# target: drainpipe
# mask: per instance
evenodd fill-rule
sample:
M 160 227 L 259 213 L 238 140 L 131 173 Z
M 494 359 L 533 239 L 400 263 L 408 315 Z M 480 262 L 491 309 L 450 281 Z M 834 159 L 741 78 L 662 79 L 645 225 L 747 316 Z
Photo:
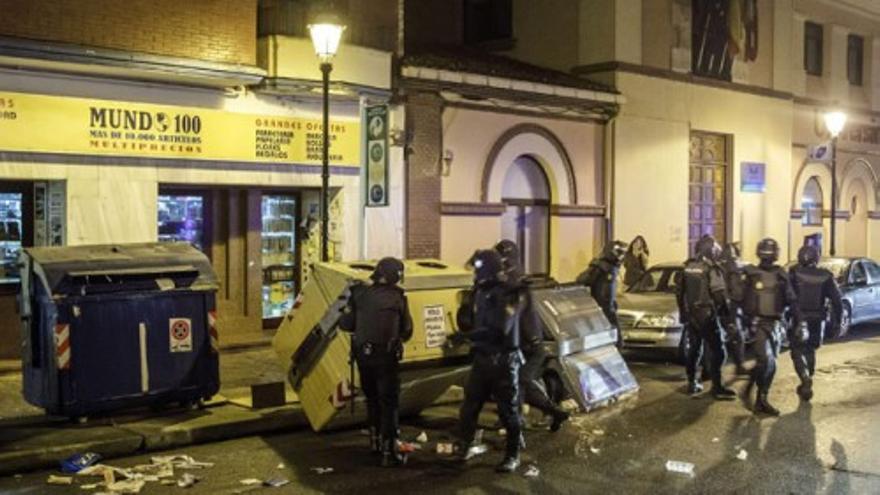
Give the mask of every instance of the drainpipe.
M 614 216 L 616 196 L 614 187 L 615 173 L 615 152 L 614 148 L 616 136 L 616 124 L 615 119 L 619 111 L 615 106 L 615 109 L 609 112 L 609 119 L 604 123 L 603 159 L 604 196 L 606 208 L 603 245 L 614 239 Z

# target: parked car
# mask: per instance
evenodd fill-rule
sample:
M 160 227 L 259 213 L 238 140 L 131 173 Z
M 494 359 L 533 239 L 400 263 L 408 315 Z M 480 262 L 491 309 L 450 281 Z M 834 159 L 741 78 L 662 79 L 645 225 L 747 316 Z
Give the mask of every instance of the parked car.
M 652 349 L 672 353 L 683 359 L 685 343 L 676 300 L 676 274 L 681 272 L 684 266 L 680 263 L 667 263 L 653 266 L 633 285 L 625 292 L 618 296 L 618 319 L 624 348 L 637 349 Z
M 847 334 L 852 325 L 874 320 L 880 320 L 880 265 L 872 259 L 858 257 L 829 257 L 820 259 L 819 266 L 830 270 L 834 275 L 840 287 L 843 297 L 843 315 L 839 335 L 828 335 L 828 338 L 836 338 Z M 788 269 L 796 263 L 793 262 L 787 265 Z

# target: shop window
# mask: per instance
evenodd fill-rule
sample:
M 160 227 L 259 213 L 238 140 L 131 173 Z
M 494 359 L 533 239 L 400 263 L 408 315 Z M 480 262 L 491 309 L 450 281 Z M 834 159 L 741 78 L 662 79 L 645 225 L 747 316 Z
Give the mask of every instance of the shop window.
M 158 241 L 163 242 L 189 242 L 198 249 L 204 251 L 206 246 L 205 227 L 205 196 L 200 194 L 178 193 L 172 192 L 158 195 Z
M 17 265 L 18 257 L 23 246 L 23 233 L 24 229 L 23 218 L 23 192 L 0 192 L 0 284 L 6 284 L 18 282 L 19 276 Z
M 819 182 L 818 177 L 811 177 L 807 182 L 805 186 L 802 198 L 802 208 L 804 212 L 802 223 L 805 226 L 820 226 L 823 224 L 822 213 L 823 204 L 822 199 L 822 190 Z
M 513 35 L 512 20 L 512 0 L 465 0 L 464 7 L 464 40 L 466 44 L 477 44 L 489 42 L 508 41 L 512 40 Z
M 821 76 L 823 71 L 823 27 L 822 25 L 807 21 L 804 26 L 805 30 L 804 47 L 804 69 L 809 75 Z
M 863 82 L 864 40 L 861 36 L 853 35 L 848 35 L 847 63 L 847 70 L 848 80 L 851 85 L 858 86 L 862 86 Z
M 293 306 L 297 290 L 297 277 L 298 255 L 296 230 L 298 197 L 291 194 L 264 194 L 262 198 L 262 255 L 263 283 L 262 294 L 264 319 L 282 318 Z

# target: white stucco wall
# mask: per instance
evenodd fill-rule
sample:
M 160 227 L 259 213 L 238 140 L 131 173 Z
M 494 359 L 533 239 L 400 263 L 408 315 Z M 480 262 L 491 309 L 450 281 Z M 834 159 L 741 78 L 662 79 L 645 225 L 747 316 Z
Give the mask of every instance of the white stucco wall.
M 567 176 L 558 151 L 545 137 L 534 133 L 519 134 L 508 142 L 498 155 L 489 184 L 489 203 L 500 203 L 502 185 L 507 168 L 520 156 L 527 155 L 539 162 L 548 177 L 551 189 L 551 202 L 555 204 L 600 205 L 604 203 L 602 173 L 603 125 L 595 123 L 547 118 L 537 118 L 453 107 L 445 109 L 443 117 L 443 147 L 454 157 L 442 182 L 442 201 L 448 203 L 477 203 L 481 201 L 481 183 L 485 166 L 493 146 L 506 131 L 520 124 L 532 124 L 544 128 L 556 137 L 568 156 L 573 167 L 577 201 L 569 194 Z M 550 224 L 550 268 L 552 277 L 565 281 L 573 279 L 601 247 L 603 218 L 590 217 L 564 217 L 552 216 Z M 492 247 L 501 237 L 501 216 L 463 216 L 443 215 L 441 222 L 441 257 L 451 263 L 463 263 L 476 249 Z
M 638 234 L 644 235 L 650 245 L 652 262 L 681 261 L 687 256 L 689 134 L 691 130 L 729 134 L 732 138 L 732 180 L 729 185 L 733 192 L 729 216 L 732 228 L 732 239 L 743 242 L 745 258 L 754 259 L 754 246 L 765 236 L 774 237 L 780 244 L 783 253 L 787 252 L 791 174 L 792 101 L 784 100 L 635 74 L 619 73 L 618 88 L 628 98 L 615 124 L 614 231 L 617 238 L 629 239 Z M 766 191 L 762 193 L 740 193 L 740 166 L 741 162 L 762 162 L 766 164 Z

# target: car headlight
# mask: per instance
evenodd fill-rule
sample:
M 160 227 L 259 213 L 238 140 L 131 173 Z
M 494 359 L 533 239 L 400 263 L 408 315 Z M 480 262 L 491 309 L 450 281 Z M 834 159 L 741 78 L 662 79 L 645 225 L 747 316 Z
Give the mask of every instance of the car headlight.
M 670 315 L 646 315 L 639 321 L 637 326 L 643 328 L 666 328 L 676 326 L 677 323 L 676 318 Z

